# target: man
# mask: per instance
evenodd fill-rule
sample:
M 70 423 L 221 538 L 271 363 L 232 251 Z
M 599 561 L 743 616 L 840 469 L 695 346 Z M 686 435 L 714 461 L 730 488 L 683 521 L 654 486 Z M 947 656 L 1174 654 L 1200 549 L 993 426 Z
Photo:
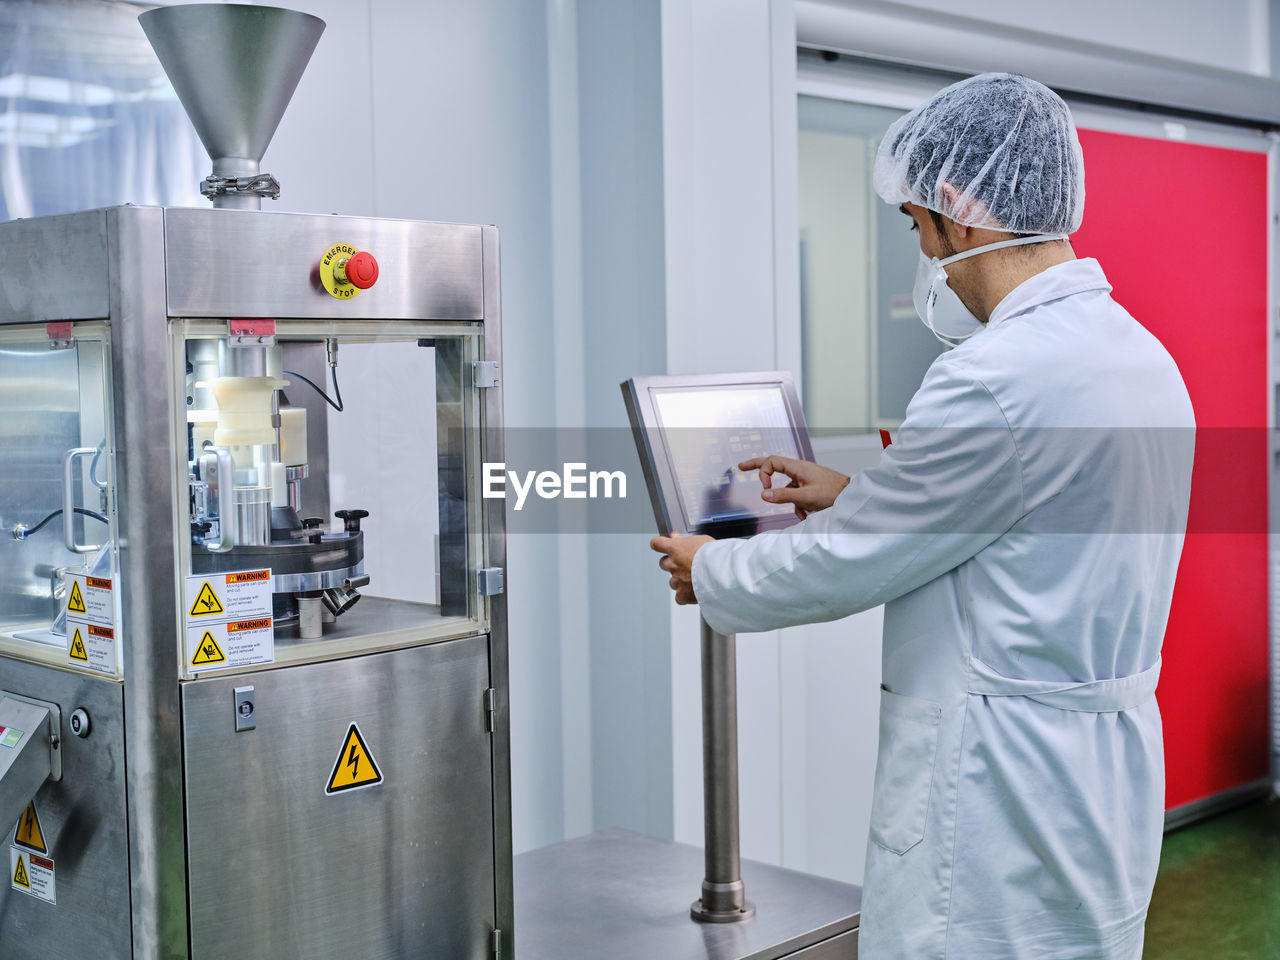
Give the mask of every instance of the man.
M 892 125 L 878 149 L 876 191 L 908 214 L 923 251 L 915 301 L 922 318 L 952 349 L 933 362 L 880 464 L 852 479 L 813 464 L 769 456 L 739 466 L 760 471 L 764 499 L 795 504 L 802 521 L 787 531 L 734 542 L 676 535 L 653 540 L 679 603 L 699 602 L 706 622 L 724 634 L 834 619 L 885 603 L 880 733 L 860 939 L 862 960 L 1053 958 L 1138 960 L 1164 825 L 1161 722 L 1154 696 L 1162 643 L 1185 526 L 1194 441 L 1194 416 L 1180 374 L 1161 344 L 1114 302 L 1098 262 L 1076 259 L 1067 238 L 1083 216 L 1083 159 L 1068 108 L 1051 90 L 1022 76 L 983 75 L 955 84 Z

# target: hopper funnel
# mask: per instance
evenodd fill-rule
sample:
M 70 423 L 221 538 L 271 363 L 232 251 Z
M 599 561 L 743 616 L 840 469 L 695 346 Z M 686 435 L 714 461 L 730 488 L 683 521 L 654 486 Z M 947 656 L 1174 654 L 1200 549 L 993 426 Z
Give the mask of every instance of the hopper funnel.
M 201 190 L 217 206 L 259 208 L 261 196 L 278 197 L 280 187 L 272 176 L 260 172 L 260 162 L 325 26 L 323 19 L 281 8 L 243 4 L 202 3 L 159 7 L 140 14 L 139 21 L 200 138 L 213 161 L 213 175 L 201 183 Z

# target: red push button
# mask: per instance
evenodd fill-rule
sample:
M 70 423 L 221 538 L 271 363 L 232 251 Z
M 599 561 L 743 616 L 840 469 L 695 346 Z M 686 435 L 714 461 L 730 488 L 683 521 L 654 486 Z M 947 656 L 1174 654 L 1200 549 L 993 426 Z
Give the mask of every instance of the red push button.
M 346 278 L 351 284 L 360 289 L 368 289 L 376 283 L 379 275 L 379 268 L 376 258 L 366 250 L 355 254 L 346 261 L 345 268 Z

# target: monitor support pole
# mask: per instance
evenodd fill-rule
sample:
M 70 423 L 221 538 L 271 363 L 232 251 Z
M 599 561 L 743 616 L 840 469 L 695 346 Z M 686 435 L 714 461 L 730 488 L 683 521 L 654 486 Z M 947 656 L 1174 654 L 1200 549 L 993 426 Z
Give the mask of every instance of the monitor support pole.
M 746 900 L 740 871 L 737 713 L 736 636 L 718 634 L 702 619 L 701 626 L 702 713 L 704 798 L 705 872 L 701 896 L 691 907 L 691 915 L 697 921 L 721 923 L 742 921 L 754 916 L 755 906 Z

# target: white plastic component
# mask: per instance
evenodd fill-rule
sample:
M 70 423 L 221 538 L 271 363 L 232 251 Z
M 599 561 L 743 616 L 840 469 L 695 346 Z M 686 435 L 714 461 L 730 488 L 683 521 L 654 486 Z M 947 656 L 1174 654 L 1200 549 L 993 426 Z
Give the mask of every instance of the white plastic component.
M 213 383 L 213 391 L 218 404 L 218 426 L 214 436 L 215 443 L 220 446 L 273 445 L 276 439 L 271 413 L 273 391 L 285 386 L 285 381 L 270 377 L 221 377 Z
M 288 466 L 300 466 L 308 463 L 308 454 L 306 432 L 306 407 L 280 407 L 280 451 L 281 461 Z
M 271 507 L 283 507 L 288 505 L 288 490 L 286 478 L 286 468 L 284 463 L 275 460 L 271 465 Z

